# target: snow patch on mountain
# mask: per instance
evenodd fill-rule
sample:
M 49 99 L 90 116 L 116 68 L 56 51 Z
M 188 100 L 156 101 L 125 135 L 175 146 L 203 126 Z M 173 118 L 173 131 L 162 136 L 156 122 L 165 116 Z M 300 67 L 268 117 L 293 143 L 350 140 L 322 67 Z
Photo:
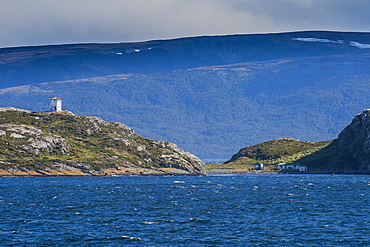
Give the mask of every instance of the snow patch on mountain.
M 336 41 L 327 39 L 311 38 L 293 38 L 291 39 L 296 41 L 311 42 L 328 43 L 332 43 L 343 44 L 346 43 L 342 40 L 338 40 Z M 370 49 L 370 44 L 365 44 L 354 41 L 350 41 L 349 44 L 351 46 L 356 47 L 360 49 Z
M 327 43 L 331 43 L 344 44 L 344 41 L 343 40 L 339 40 L 335 41 L 327 39 L 311 38 L 292 38 L 292 40 L 307 42 L 314 42 Z
M 361 49 L 368 49 L 370 48 L 370 44 L 363 44 L 358 42 L 352 41 L 350 41 L 350 45 Z

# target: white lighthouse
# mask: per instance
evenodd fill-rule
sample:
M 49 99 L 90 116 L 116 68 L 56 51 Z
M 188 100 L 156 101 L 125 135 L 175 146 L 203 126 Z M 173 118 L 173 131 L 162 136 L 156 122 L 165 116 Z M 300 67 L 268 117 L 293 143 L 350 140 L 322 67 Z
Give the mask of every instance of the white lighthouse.
M 50 111 L 52 111 L 57 112 L 62 110 L 62 99 L 57 97 L 52 97 L 54 98 L 50 98 Z

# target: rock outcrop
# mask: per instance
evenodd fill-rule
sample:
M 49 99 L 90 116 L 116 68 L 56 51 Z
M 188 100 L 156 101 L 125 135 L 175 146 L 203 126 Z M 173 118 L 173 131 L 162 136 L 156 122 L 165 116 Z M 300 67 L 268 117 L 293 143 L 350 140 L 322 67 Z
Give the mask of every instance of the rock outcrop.
M 57 151 L 64 154 L 70 152 L 70 147 L 66 140 L 60 136 L 48 134 L 39 129 L 32 126 L 23 125 L 5 124 L 0 124 L 0 136 L 9 137 L 9 139 L 24 139 L 22 143 L 17 145 L 18 151 L 23 152 L 29 151 L 34 154 L 38 155 L 39 153 L 44 151 L 49 152 Z
M 201 175 L 206 173 L 200 159 L 188 152 L 183 151 L 174 144 L 168 142 L 151 140 L 138 135 L 131 129 L 123 124 L 107 122 L 97 117 L 85 117 L 77 116 L 68 111 L 56 113 L 52 112 L 33 112 L 9 107 L 0 109 L 0 175 L 164 175 L 168 174 L 181 175 Z
M 351 173 L 370 174 L 370 109 L 366 109 L 360 114 L 356 115 L 351 124 L 346 127 L 332 143 L 325 148 L 309 156 L 302 158 L 299 162 L 306 164 L 309 166 L 310 171 L 337 173 Z

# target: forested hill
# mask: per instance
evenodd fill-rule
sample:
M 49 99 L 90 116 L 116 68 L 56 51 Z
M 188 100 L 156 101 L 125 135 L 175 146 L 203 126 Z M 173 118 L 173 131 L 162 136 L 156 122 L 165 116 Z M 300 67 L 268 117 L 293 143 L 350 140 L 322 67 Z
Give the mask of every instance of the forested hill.
M 101 116 L 104 120 L 123 122 L 143 136 L 172 142 L 202 158 L 228 158 L 243 146 L 251 145 L 272 139 L 289 137 L 307 141 L 320 141 L 334 139 L 356 113 L 369 107 L 370 97 L 370 33 L 314 32 L 296 32 L 294 33 L 198 37 L 136 43 L 108 44 L 87 44 L 12 48 L 0 49 L 0 106 L 10 106 L 37 111 L 48 110 L 49 98 L 56 96 L 64 99 L 63 108 L 80 115 Z

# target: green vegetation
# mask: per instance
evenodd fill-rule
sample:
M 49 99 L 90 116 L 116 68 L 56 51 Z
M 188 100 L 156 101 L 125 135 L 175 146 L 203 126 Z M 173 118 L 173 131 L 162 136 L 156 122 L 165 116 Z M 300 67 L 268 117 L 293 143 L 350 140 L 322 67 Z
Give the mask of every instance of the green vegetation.
M 293 163 L 300 159 L 316 152 L 329 145 L 332 141 L 316 142 L 306 142 L 289 138 L 281 138 L 272 140 L 255 145 L 243 148 L 229 160 L 222 164 L 213 164 L 205 166 L 207 170 L 216 169 L 229 169 L 231 172 L 236 173 L 250 172 L 254 170 L 254 164 L 261 163 L 265 165 L 265 172 L 275 172 L 276 164 L 281 163 Z
M 169 167 L 175 167 L 186 170 L 186 165 L 192 165 L 192 161 L 184 154 L 177 152 L 167 143 L 159 141 L 154 141 L 135 134 L 131 129 L 120 123 L 112 123 L 106 122 L 96 117 L 81 117 L 65 111 L 56 113 L 46 112 L 31 112 L 8 109 L 0 112 L 0 169 L 8 170 L 12 168 L 27 170 L 43 170 L 47 168 L 54 169 L 56 165 L 63 165 L 75 168 L 83 172 L 94 171 L 100 171 L 110 168 L 114 169 L 134 167 L 153 169 Z

